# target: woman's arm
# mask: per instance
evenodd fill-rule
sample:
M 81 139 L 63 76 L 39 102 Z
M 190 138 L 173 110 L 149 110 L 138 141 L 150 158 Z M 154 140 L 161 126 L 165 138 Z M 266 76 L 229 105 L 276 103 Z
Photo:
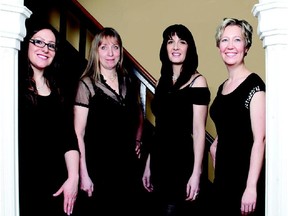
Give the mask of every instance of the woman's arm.
M 195 114 L 194 113 L 193 125 L 193 129 L 194 149 L 194 164 L 193 173 L 195 172 L 199 176 L 202 172 L 202 163 L 204 154 L 205 144 L 205 130 L 207 114 L 207 106 L 201 105 L 193 105 Z
M 193 105 L 193 110 L 194 114 L 193 121 L 193 126 L 194 156 L 194 165 L 192 174 L 188 182 L 186 191 L 187 196 L 186 200 L 195 200 L 200 189 L 200 179 L 202 171 L 202 163 L 204 154 L 205 144 L 205 128 L 208 109 L 206 105 Z
M 85 146 L 84 139 L 85 131 L 89 108 L 76 105 L 74 107 L 74 126 L 76 134 L 78 140 L 78 144 L 80 152 L 80 188 L 85 191 L 87 192 L 88 196 L 92 196 L 92 193 L 94 189 L 93 183 L 90 178 L 88 172 L 86 162 Z
M 75 150 L 71 150 L 67 152 L 66 152 L 64 156 L 65 156 L 65 160 L 68 173 L 68 178 L 66 182 L 67 184 L 64 188 L 64 212 L 68 214 L 72 214 L 74 206 L 74 204 L 76 200 L 78 192 L 79 174 L 79 152 Z
M 213 142 L 210 147 L 210 155 L 212 159 L 214 169 L 215 169 L 216 159 L 216 153 L 218 141 L 218 136 L 216 136 Z
M 68 215 L 72 214 L 74 206 L 77 196 L 78 192 L 79 174 L 79 152 L 76 150 L 70 150 L 65 153 L 65 160 L 68 173 L 68 177 L 67 179 L 56 193 L 53 194 L 54 197 L 58 196 L 62 193 L 63 193 L 64 199 L 63 204 L 63 208 L 64 212 Z
M 143 112 L 140 105 L 139 106 L 138 123 L 138 125 L 136 135 L 136 145 L 135 150 L 136 154 L 138 157 L 139 158 L 141 157 L 141 153 L 142 137 L 143 127 L 144 121 L 144 117 Z
M 263 164 L 265 152 L 266 122 L 265 117 L 266 113 L 265 102 L 266 104 L 265 97 L 265 92 L 261 91 L 254 94 L 250 104 L 250 110 L 251 122 L 253 134 L 254 142 L 252 148 L 250 159 L 250 164 L 248 176 L 246 186 L 246 188 L 242 197 L 242 201 L 241 210 L 244 212 L 250 212 L 255 210 L 256 203 L 257 197 L 257 185 L 260 174 Z
M 145 189 L 149 192 L 152 192 L 153 190 L 153 186 L 151 180 L 150 162 L 150 153 L 147 158 L 145 167 L 144 172 L 142 179 L 143 185 Z
M 205 135 L 206 125 L 208 110 L 208 105 L 198 105 L 194 104 L 193 107 L 193 135 L 194 161 L 194 165 L 192 174 L 188 182 L 187 187 L 187 199 L 185 200 L 195 200 L 200 189 L 200 179 L 202 171 L 202 163 L 204 154 L 205 146 Z M 194 86 L 197 87 L 207 87 L 207 83 L 205 77 L 201 76 L 195 81 Z

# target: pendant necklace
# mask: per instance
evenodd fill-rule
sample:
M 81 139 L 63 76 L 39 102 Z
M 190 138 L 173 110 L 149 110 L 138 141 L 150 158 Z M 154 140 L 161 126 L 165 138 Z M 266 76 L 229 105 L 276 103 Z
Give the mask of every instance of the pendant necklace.
M 173 82 L 176 82 L 179 76 L 180 75 L 176 76 L 178 75 L 173 75 L 172 78 Z
M 114 82 L 117 77 L 117 73 L 113 73 L 112 75 L 108 76 L 108 79 L 112 82 Z
M 45 85 L 45 78 L 41 86 L 37 86 L 36 84 L 36 89 L 39 90 L 41 90 Z

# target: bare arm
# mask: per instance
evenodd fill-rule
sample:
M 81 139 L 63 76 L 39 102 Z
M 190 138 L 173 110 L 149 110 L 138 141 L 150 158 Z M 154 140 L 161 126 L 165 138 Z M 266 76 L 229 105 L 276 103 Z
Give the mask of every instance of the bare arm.
M 149 192 L 152 192 L 153 190 L 153 186 L 151 180 L 150 162 L 150 154 L 149 154 L 146 161 L 144 172 L 142 179 L 143 185 L 145 189 Z
M 139 109 L 138 122 L 138 126 L 136 136 L 136 144 L 135 151 L 139 159 L 141 156 L 141 147 L 142 141 L 141 143 L 142 137 L 143 127 L 144 121 L 144 117 L 143 112 L 139 104 Z
M 79 147 L 80 153 L 80 188 L 85 191 L 87 192 L 88 196 L 92 196 L 92 193 L 94 189 L 93 183 L 90 178 L 88 172 L 86 162 L 85 146 L 84 139 L 85 131 L 89 109 L 85 107 L 75 105 L 74 108 L 74 125 Z
M 213 166 L 215 170 L 216 160 L 216 153 L 218 141 L 218 136 L 216 136 L 213 142 L 210 147 L 210 155 L 212 159 L 213 163 Z
M 251 101 L 250 108 L 251 123 L 252 127 L 254 141 L 251 153 L 249 171 L 246 186 L 246 188 L 242 197 L 242 201 L 241 210 L 244 212 L 250 212 L 255 210 L 256 203 L 257 197 L 257 185 L 260 174 L 263 164 L 265 152 L 265 139 L 266 135 L 265 133 L 266 127 L 265 112 L 266 114 L 265 103 L 266 103 L 265 98 L 265 92 L 256 92 Z
M 194 163 L 193 174 L 194 172 L 198 175 L 200 175 L 202 171 L 202 162 L 204 153 L 205 145 L 205 129 L 207 114 L 207 106 L 194 105 L 195 114 L 194 119 L 193 135 L 194 143 Z
M 208 109 L 208 105 L 193 105 L 193 125 L 194 157 L 194 164 L 192 176 L 191 176 L 187 185 L 187 200 L 192 200 L 196 199 L 196 197 L 200 189 L 200 178 L 202 171 L 202 164 L 205 146 L 205 132 Z M 194 86 L 199 87 L 207 87 L 207 83 L 205 78 L 201 75 L 196 81 Z
M 74 206 L 78 192 L 79 174 L 79 152 L 75 150 L 70 150 L 65 153 L 65 160 L 68 173 L 68 177 L 67 179 L 60 188 L 53 196 L 58 196 L 62 193 L 63 193 L 64 199 L 63 204 L 63 208 L 64 212 L 68 215 L 72 214 Z
M 70 214 L 72 214 L 74 206 L 78 192 L 79 174 L 79 152 L 75 150 L 71 150 L 65 153 L 65 160 L 68 173 L 67 188 L 67 192 L 65 189 L 64 192 L 64 209 L 65 213 Z

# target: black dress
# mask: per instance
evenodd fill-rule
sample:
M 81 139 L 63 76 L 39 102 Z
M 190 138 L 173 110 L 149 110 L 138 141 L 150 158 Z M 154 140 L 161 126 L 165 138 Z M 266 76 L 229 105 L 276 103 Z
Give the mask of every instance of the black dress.
M 223 216 L 224 211 L 229 215 L 237 216 L 240 215 L 241 199 L 245 189 L 246 185 L 250 162 L 251 149 L 253 144 L 253 135 L 251 126 L 250 111 L 250 102 L 256 92 L 265 91 L 265 84 L 257 74 L 252 73 L 232 92 L 226 95 L 221 94 L 224 83 L 218 89 L 217 95 L 210 108 L 210 115 L 215 124 L 218 136 L 218 140 L 216 156 L 215 179 L 214 178 L 215 194 L 216 196 L 214 200 L 217 203 L 217 207 Z M 258 185 L 258 192 L 256 208 L 259 213 L 258 215 L 264 216 L 264 169 L 265 165 L 264 164 Z
M 45 215 L 49 216 L 53 215 L 56 216 L 65 215 L 63 208 L 63 193 L 56 198 L 52 196 L 61 186 L 67 178 L 67 172 L 64 155 L 69 150 L 78 150 L 77 139 L 73 129 L 72 118 L 68 119 L 69 117 L 65 111 L 60 99 L 53 91 L 49 96 L 37 96 L 37 104 L 33 105 L 20 91 L 19 99 L 19 179 L 20 201 L 20 216 L 34 216 Z
M 98 214 L 110 216 L 111 215 L 129 214 L 136 215 L 134 211 L 139 211 L 136 206 L 141 202 L 138 195 L 141 188 L 141 181 L 139 165 L 139 161 L 135 153 L 136 137 L 136 132 L 138 127 L 139 111 L 139 104 L 138 91 L 135 86 L 128 77 L 122 77 L 118 74 L 120 95 L 108 86 L 101 75 L 101 81 L 96 84 L 89 78 L 85 78 L 80 80 L 76 97 L 76 105 L 89 108 L 84 140 L 85 141 L 86 161 L 89 175 L 94 184 L 94 190 L 92 198 L 87 198 L 87 193 L 82 194 L 81 203 L 79 209 L 79 215 L 83 216 L 85 215 Z
M 152 103 L 152 110 L 155 116 L 156 121 L 154 139 L 151 148 L 150 156 L 151 178 L 156 196 L 164 203 L 168 203 L 172 204 L 183 203 L 186 197 L 186 186 L 193 171 L 194 159 L 193 139 L 192 135 L 193 129 L 193 104 L 202 105 L 208 105 L 210 100 L 210 92 L 208 87 L 192 87 L 189 85 L 182 89 L 162 94 L 160 99 L 155 97 Z

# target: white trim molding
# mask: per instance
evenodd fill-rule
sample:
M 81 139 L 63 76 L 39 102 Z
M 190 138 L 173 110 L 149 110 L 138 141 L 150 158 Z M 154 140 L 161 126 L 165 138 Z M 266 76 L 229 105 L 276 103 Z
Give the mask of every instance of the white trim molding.
M 287 154 L 288 150 L 287 135 L 288 111 L 288 98 L 287 94 L 288 68 L 288 4 L 288 0 L 262 0 L 260 3 L 255 5 L 252 10 L 253 15 L 258 18 L 258 35 L 263 42 L 263 46 L 265 50 L 266 86 L 266 172 L 266 216 L 288 216 L 288 171 L 287 167 L 288 163 L 288 158 Z
M 0 216 L 19 216 L 19 204 L 18 173 L 18 52 L 20 48 L 20 44 L 23 40 L 26 34 L 25 21 L 33 13 L 23 5 L 23 1 L 19 3 L 14 0 L 0 0 L 0 62 L 1 68 L 0 91 L 0 98 L 1 102 L 0 111 Z

